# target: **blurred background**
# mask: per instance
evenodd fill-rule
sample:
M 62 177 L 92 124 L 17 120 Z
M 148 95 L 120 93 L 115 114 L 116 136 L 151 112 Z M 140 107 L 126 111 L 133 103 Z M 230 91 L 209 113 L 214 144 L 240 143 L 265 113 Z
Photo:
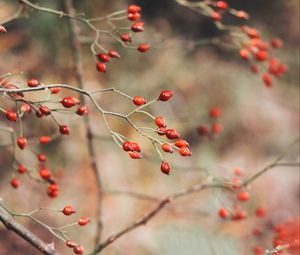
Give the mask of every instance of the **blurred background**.
M 152 49 L 147 55 L 120 47 L 116 42 L 103 41 L 120 52 L 122 58 L 109 64 L 108 72 L 104 75 L 96 72 L 89 43 L 84 43 L 82 48 L 85 82 L 86 89 L 114 87 L 132 96 L 141 95 L 149 100 L 158 96 L 161 90 L 173 89 L 175 96 L 169 103 L 155 103 L 150 109 L 153 115 L 165 116 L 169 126 L 176 128 L 191 144 L 192 157 L 184 158 L 174 154 L 165 156 L 174 167 L 170 176 L 162 175 L 159 168 L 161 162 L 151 143 L 143 138 L 124 122 L 113 118 L 109 119 L 113 129 L 140 143 L 145 158 L 141 160 L 131 160 L 111 139 L 100 115 L 92 110 L 93 122 L 93 132 L 100 137 L 95 141 L 105 194 L 103 204 L 104 238 L 126 226 L 155 207 L 157 203 L 116 194 L 111 191 L 131 191 L 161 198 L 206 180 L 208 175 L 229 179 L 233 178 L 233 169 L 239 167 L 242 171 L 242 178 L 247 178 L 273 160 L 284 148 L 299 135 L 299 0 L 249 1 L 228 1 L 229 6 L 247 11 L 252 18 L 247 24 L 258 28 L 266 41 L 278 36 L 284 41 L 284 47 L 274 52 L 275 56 L 290 67 L 288 73 L 282 78 L 275 81 L 272 89 L 265 88 L 259 76 L 250 73 L 248 64 L 239 59 L 239 49 L 225 49 L 217 45 L 203 45 L 191 48 L 192 42 L 221 35 L 210 19 L 168 0 L 157 1 L 142 0 L 133 2 L 141 6 L 146 29 L 136 40 L 140 42 L 150 42 Z M 250 188 L 251 199 L 244 207 L 248 213 L 248 219 L 243 221 L 222 221 L 217 214 L 220 207 L 231 207 L 235 203 L 233 195 L 219 190 L 207 190 L 175 201 L 146 225 L 128 234 L 107 248 L 103 253 L 107 255 L 135 254 L 144 255 L 186 255 L 205 254 L 220 255 L 251 254 L 253 246 L 259 244 L 266 248 L 272 247 L 273 226 L 292 220 L 299 220 L 299 167 L 277 167 L 253 183 Z M 61 187 L 59 198 L 54 199 L 48 198 L 43 185 L 21 175 L 22 186 L 14 191 L 9 184 L 12 173 L 10 148 L 0 148 L 0 197 L 8 207 L 18 212 L 27 212 L 41 206 L 61 209 L 67 204 L 73 205 L 77 211 L 75 216 L 66 217 L 56 212 L 41 212 L 38 217 L 52 226 L 58 226 L 74 222 L 80 216 L 94 217 L 96 201 L 96 188 L 93 174 L 90 168 L 82 118 L 58 115 L 58 119 L 71 126 L 71 135 L 60 139 L 41 149 L 49 156 L 49 167 L 55 174 Z M 66 20 L 47 14 L 32 11 L 29 15 L 6 25 L 8 33 L 0 36 L 0 74 L 24 72 L 16 78 L 19 82 L 34 77 L 46 84 L 57 83 L 76 85 L 73 69 L 69 34 Z M 115 0 L 107 1 L 79 1 L 74 1 L 79 14 L 84 12 L 87 17 L 97 17 L 126 8 L 131 2 Z M 39 254 L 20 238 L 0 227 L 0 254 Z M 212 123 L 207 111 L 214 106 L 221 107 L 222 115 L 219 121 L 224 127 L 223 131 L 212 139 L 198 136 L 197 127 Z M 24 123 L 25 136 L 30 138 L 52 133 L 56 128 L 52 121 L 29 118 Z M 118 95 L 106 93 L 96 99 L 107 110 L 125 113 L 134 109 L 133 105 Z M 70 236 L 89 250 L 92 246 L 96 223 L 92 220 L 91 224 L 83 228 L 76 226 L 69 228 Z M 17 5 L 14 0 L 0 0 L 0 22 L 16 11 Z M 55 238 L 39 226 L 25 219 L 17 220 L 50 243 Z M 267 218 L 257 220 L 253 212 L 258 205 L 267 208 Z M 40 5 L 62 10 L 62 2 L 39 0 Z M 299 162 L 299 145 L 286 158 L 283 162 Z M 250 234 L 254 226 L 263 227 L 264 235 L 258 239 Z M 61 241 L 55 240 L 55 244 L 63 254 L 72 254 Z M 33 153 L 24 153 L 21 158 L 29 164 L 34 164 Z M 139 117 L 134 120 L 148 126 L 154 125 Z M 81 31 L 87 38 L 92 35 L 83 26 Z M 239 25 L 235 19 L 228 18 L 227 23 Z M 9 125 L 1 115 L 0 125 Z M 7 138 L 0 134 L 1 143 Z

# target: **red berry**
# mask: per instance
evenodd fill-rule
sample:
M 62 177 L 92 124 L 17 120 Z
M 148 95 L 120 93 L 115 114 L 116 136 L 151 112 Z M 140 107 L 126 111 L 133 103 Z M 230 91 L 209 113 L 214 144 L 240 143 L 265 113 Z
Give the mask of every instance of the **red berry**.
M 246 12 L 242 11 L 237 11 L 236 16 L 241 19 L 249 19 L 249 16 Z
M 160 168 L 162 173 L 167 174 L 165 175 L 169 175 L 171 168 L 171 167 L 170 163 L 163 161 L 161 164 Z
M 40 139 L 39 140 L 40 144 L 47 144 L 51 141 L 51 137 L 47 136 L 42 136 L 38 138 Z
M 197 127 L 197 131 L 200 136 L 205 136 L 208 132 L 208 128 L 205 126 L 201 125 Z
M 20 149 L 23 150 L 27 144 L 27 139 L 23 137 L 19 137 L 17 140 L 17 144 Z
M 107 73 L 106 72 L 107 69 L 106 64 L 99 62 L 96 64 L 96 68 L 99 72 L 103 73 Z
M 73 241 L 71 240 L 67 240 L 66 243 L 66 244 L 69 248 L 73 248 L 78 245 Z
M 45 162 L 47 159 L 45 154 L 41 153 L 37 155 L 37 159 L 41 162 Z
M 39 170 L 39 173 L 40 177 L 46 180 L 49 180 L 51 178 L 51 174 L 49 170 L 47 168 L 43 168 Z
M 171 139 L 175 139 L 179 138 L 179 135 L 176 130 L 172 129 L 168 129 L 167 128 L 166 133 L 167 138 Z
M 14 178 L 12 179 L 11 179 L 10 183 L 12 187 L 17 189 L 20 185 L 21 183 L 19 179 L 15 178 Z
M 252 229 L 252 235 L 257 236 L 258 236 L 262 234 L 262 232 L 261 228 L 255 227 Z
M 173 96 L 173 92 L 169 90 L 165 90 L 164 92 L 163 90 L 159 96 L 158 100 L 163 101 L 167 101 Z
M 262 79 L 266 87 L 270 87 L 268 88 L 272 87 L 273 83 L 271 76 L 267 73 L 265 73 L 262 75 Z
M 240 191 L 237 195 L 238 200 L 243 201 L 248 201 L 250 197 L 249 193 L 245 191 Z
M 40 106 L 39 108 L 40 112 L 44 115 L 48 115 L 52 112 L 51 111 L 47 106 Z
M 141 151 L 140 147 L 138 143 L 132 142 L 131 144 L 133 148 L 133 150 L 137 152 L 141 152 Z
M 65 135 L 69 135 L 70 131 L 70 128 L 66 125 L 60 125 L 59 130 L 61 134 Z
M 209 113 L 209 116 L 212 118 L 217 118 L 221 116 L 221 109 L 217 107 L 213 107 L 213 109 L 212 107 Z
M 134 32 L 140 32 L 144 31 L 144 22 L 137 22 L 131 26 L 131 30 Z
M 220 208 L 218 212 L 219 216 L 224 219 L 225 217 L 226 219 L 229 215 L 229 212 L 224 208 Z
M 77 245 L 77 246 L 73 248 L 73 250 L 75 254 L 79 254 L 80 255 L 84 253 L 84 247 L 79 245 Z
M 56 184 L 50 184 L 47 189 L 47 194 L 48 192 L 49 197 L 54 198 L 58 196 L 59 186 Z
M 110 57 L 115 58 L 120 58 L 120 54 L 118 52 L 114 51 L 109 51 L 108 54 Z
M 242 172 L 240 168 L 235 168 L 234 170 L 234 174 L 238 176 L 241 176 L 242 174 Z
M 266 213 L 266 209 L 262 207 L 258 207 L 255 212 L 256 216 L 259 217 L 265 217 Z
M 124 151 L 134 151 L 134 150 L 133 146 L 131 142 L 125 141 L 127 142 L 124 142 L 122 146 Z
M 283 44 L 283 41 L 279 38 L 274 38 L 273 40 L 272 38 L 271 44 L 273 48 L 281 48 Z
M 160 116 L 159 116 L 155 118 L 155 124 L 159 127 L 166 127 L 166 125 L 167 127 L 166 122 L 164 118 Z
M 137 21 L 141 18 L 141 14 L 139 13 L 128 13 L 128 15 L 127 16 L 129 20 L 133 21 Z
M 30 87 L 37 87 L 39 85 L 39 81 L 35 79 L 30 79 L 29 81 L 28 79 L 27 85 Z
M 77 102 L 75 101 L 73 97 L 67 97 L 63 98 L 60 102 L 65 108 L 70 108 L 77 104 Z
M 158 127 L 157 130 L 157 134 L 160 135 L 165 135 L 167 130 L 167 128 L 165 127 Z
M 87 106 L 83 105 L 81 106 L 77 109 L 76 113 L 81 116 L 88 113 L 88 109 Z
M 235 189 L 240 189 L 241 187 L 242 181 L 241 180 L 237 178 L 233 178 L 231 181 L 232 185 L 232 188 Z
M 162 150 L 168 153 L 172 153 L 173 151 L 172 146 L 169 144 L 165 143 L 161 145 Z
M 20 164 L 18 167 L 18 172 L 21 174 L 23 174 L 27 172 L 27 169 L 25 168 L 26 167 Z
M 182 139 L 177 140 L 174 144 L 175 146 L 179 148 L 184 147 L 188 147 L 189 145 L 189 144 L 186 140 Z
M 265 254 L 265 250 L 262 246 L 256 245 L 258 246 L 254 246 L 253 249 L 253 253 L 256 255 L 261 255 Z
M 17 116 L 16 112 L 9 110 L 5 113 L 7 119 L 11 121 L 15 121 L 13 122 L 17 121 Z
M 23 105 L 22 103 L 20 110 L 25 113 L 26 113 L 30 112 L 31 108 L 29 104 L 24 103 Z
M 110 58 L 108 54 L 101 53 L 97 55 L 98 60 L 101 62 L 105 63 L 110 61 Z
M 259 51 L 255 54 L 255 57 L 258 62 L 259 61 L 264 61 L 268 58 L 268 54 L 267 51 L 261 50 Z
M 61 90 L 61 88 L 59 87 L 54 87 L 50 89 L 51 93 L 54 94 L 58 94 Z
M 140 44 L 137 49 L 139 52 L 144 53 L 148 51 L 149 51 L 150 47 L 150 45 L 148 44 Z
M 136 13 L 140 11 L 141 9 L 142 8 L 137 5 L 133 4 L 131 5 L 129 5 L 128 8 L 128 13 Z
M 135 96 L 133 99 L 133 103 L 138 106 L 140 106 L 146 103 L 146 100 L 141 96 Z
M 83 218 L 79 218 L 77 222 L 79 224 L 77 225 L 83 226 L 87 225 L 90 221 L 90 219 L 86 217 L 81 217 Z
M 67 216 L 74 214 L 75 212 L 74 208 L 70 205 L 68 205 L 64 207 L 62 211 L 64 215 L 65 214 Z
M 250 55 L 249 51 L 245 49 L 241 49 L 240 52 L 240 57 L 245 60 L 248 60 Z
M 211 127 L 211 131 L 215 134 L 220 134 L 218 133 L 222 132 L 223 128 L 222 124 L 218 123 L 213 123 Z
M 217 1 L 216 3 L 216 7 L 222 10 L 226 10 L 228 8 L 228 4 L 224 1 Z
M 179 152 L 181 156 L 191 156 L 191 153 L 188 147 L 180 147 Z
M 132 159 L 140 159 L 143 157 L 136 151 L 131 151 L 130 150 L 129 155 Z
M 232 216 L 232 220 L 242 220 L 246 218 L 247 217 L 247 213 L 243 210 L 239 209 L 240 210 L 236 210 Z
M 221 14 L 215 11 L 212 11 L 210 15 L 213 20 L 216 21 L 220 21 L 221 19 Z
M 127 34 L 122 34 L 120 37 L 120 38 L 123 42 L 127 42 L 131 43 L 132 41 L 132 39 L 131 35 Z

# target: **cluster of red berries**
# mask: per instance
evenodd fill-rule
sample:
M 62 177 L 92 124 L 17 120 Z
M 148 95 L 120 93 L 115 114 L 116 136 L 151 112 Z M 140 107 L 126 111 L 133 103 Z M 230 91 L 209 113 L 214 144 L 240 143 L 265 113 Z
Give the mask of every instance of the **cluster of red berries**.
M 67 240 L 66 242 L 66 246 L 73 249 L 73 252 L 76 254 L 84 254 L 84 247 L 71 240 Z M 75 213 L 76 212 L 74 208 L 70 205 L 68 205 L 64 207 L 61 212 L 62 212 L 64 215 L 69 216 Z M 77 224 L 80 226 L 84 226 L 88 224 L 90 221 L 90 219 L 86 217 L 82 217 L 77 220 Z
M 206 125 L 199 125 L 196 129 L 200 137 L 206 136 L 213 137 L 213 135 L 217 135 L 221 133 L 223 130 L 223 125 L 217 121 L 220 117 L 221 117 L 222 113 L 221 109 L 218 107 L 214 107 L 210 109 L 208 114 L 210 119 L 213 120 L 211 124 L 210 123 L 210 128 Z
M 223 15 L 228 12 L 233 15 L 240 19 L 248 19 L 249 17 L 249 15 L 245 12 L 240 10 L 236 10 L 232 8 L 229 8 L 229 6 L 227 2 L 223 1 L 214 1 L 216 2 L 210 1 L 209 0 L 207 4 L 213 9 L 209 14 L 212 19 L 217 22 L 221 21 Z
M 242 26 L 241 28 L 242 32 L 249 38 L 242 43 L 243 47 L 240 51 L 240 57 L 244 60 L 248 60 L 252 62 L 257 62 L 251 65 L 251 71 L 254 73 L 261 73 L 261 77 L 266 87 L 272 87 L 273 81 L 272 76 L 276 77 L 280 77 L 287 72 L 288 69 L 286 65 L 281 63 L 278 59 L 270 56 L 270 49 L 276 49 L 281 48 L 283 44 L 282 40 L 278 38 L 274 38 L 270 43 L 262 39 L 259 32 L 254 28 L 247 26 Z
M 129 6 L 128 5 L 127 13 L 127 17 L 130 21 L 134 22 L 131 26 L 130 28 L 131 32 L 137 33 L 145 31 L 144 30 L 144 22 L 140 22 L 141 15 L 140 10 L 141 12 L 141 7 L 134 4 L 133 4 Z M 111 61 L 109 60 L 112 58 L 120 59 L 120 55 L 117 51 L 111 50 L 112 51 L 104 52 L 100 53 L 96 55 L 98 61 L 96 65 L 96 69 L 100 72 L 102 73 L 106 73 L 107 69 L 107 63 Z M 129 33 L 124 33 L 119 35 L 120 39 L 123 43 L 129 44 L 133 42 L 133 38 L 131 34 Z M 138 45 L 136 49 L 140 52 L 143 53 L 147 52 L 150 48 L 150 45 L 145 43 L 141 43 L 143 44 Z

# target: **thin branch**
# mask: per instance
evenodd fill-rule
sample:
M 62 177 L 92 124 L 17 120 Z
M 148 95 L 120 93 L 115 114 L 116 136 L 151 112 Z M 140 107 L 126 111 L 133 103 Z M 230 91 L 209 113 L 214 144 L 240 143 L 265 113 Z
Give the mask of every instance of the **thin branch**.
M 48 255 L 60 255 L 54 248 L 54 244 L 48 244 L 43 241 L 34 234 L 15 221 L 13 219 L 10 214 L 5 211 L 1 206 L 0 208 L 0 221 L 4 224 L 7 229 L 12 231 L 14 232 L 23 239 L 25 240 L 38 250 L 43 254 Z

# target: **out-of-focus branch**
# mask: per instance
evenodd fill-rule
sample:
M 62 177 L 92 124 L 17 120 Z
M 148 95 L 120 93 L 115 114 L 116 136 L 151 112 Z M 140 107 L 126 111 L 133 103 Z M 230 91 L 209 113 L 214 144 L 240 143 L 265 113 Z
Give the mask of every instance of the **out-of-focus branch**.
M 97 160 L 96 151 L 93 141 L 92 130 L 92 123 L 90 115 L 86 115 L 84 119 L 85 126 L 86 130 L 86 134 L 89 157 L 90 163 L 94 173 L 96 181 L 97 189 L 97 206 L 96 211 L 97 227 L 97 231 L 95 239 L 95 244 L 100 243 L 103 226 L 102 217 L 102 184 L 99 164 L 98 164 Z M 72 51 L 75 70 L 76 79 L 80 88 L 84 90 L 84 83 L 82 61 L 81 52 L 80 37 L 80 33 L 79 28 L 75 20 L 69 18 L 69 24 L 72 43 Z M 71 16 L 75 16 L 75 10 L 73 6 L 73 0 L 64 0 L 66 10 Z M 81 101 L 86 104 L 84 96 L 81 96 Z
M 8 230 L 10 230 L 14 232 L 23 239 L 29 243 L 43 254 L 48 255 L 60 255 L 55 249 L 53 245 L 54 244 L 48 244 L 43 241 L 34 234 L 15 221 L 14 220 L 11 215 L 7 212 L 1 207 L 0 208 L 0 220 Z
M 19 18 L 21 16 L 22 12 L 24 9 L 23 5 L 22 7 L 21 5 L 16 12 L 8 18 L 2 21 L 0 21 L 0 25 L 3 25 L 8 23 Z

